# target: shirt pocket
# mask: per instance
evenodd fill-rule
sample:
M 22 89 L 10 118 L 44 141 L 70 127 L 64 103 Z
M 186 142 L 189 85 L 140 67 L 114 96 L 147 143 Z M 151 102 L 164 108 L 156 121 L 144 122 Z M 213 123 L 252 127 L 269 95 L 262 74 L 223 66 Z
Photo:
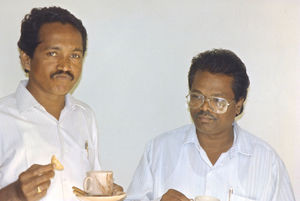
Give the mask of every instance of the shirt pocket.
M 76 147 L 67 147 L 65 150 L 64 157 L 65 155 L 65 160 L 69 160 L 68 163 L 72 164 L 80 164 L 84 166 L 89 166 L 89 154 L 87 150 L 85 149 L 80 148 Z
M 256 199 L 252 199 L 241 196 L 240 195 L 232 194 L 230 200 L 231 201 L 256 201 Z

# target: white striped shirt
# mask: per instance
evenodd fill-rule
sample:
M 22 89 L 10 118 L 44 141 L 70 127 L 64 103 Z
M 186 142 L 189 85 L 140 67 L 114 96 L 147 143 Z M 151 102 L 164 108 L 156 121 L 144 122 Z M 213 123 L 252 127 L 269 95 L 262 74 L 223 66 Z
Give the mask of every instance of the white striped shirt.
M 243 130 L 234 122 L 234 141 L 233 145 L 226 153 L 222 153 L 215 165 L 212 165 L 204 150 L 200 145 L 197 138 L 194 125 L 188 125 L 166 133 L 157 137 L 148 143 L 143 156 L 137 168 L 132 181 L 127 192 L 127 200 L 160 200 L 161 196 L 169 189 L 174 189 L 179 191 L 189 198 L 193 198 L 199 195 L 208 195 L 216 197 L 222 201 L 228 201 L 229 194 L 229 190 L 232 189 L 233 193 L 230 201 L 295 201 L 293 192 L 285 166 L 279 157 L 275 152 L 267 143 Z
M 51 181 L 51 185 L 42 201 L 78 201 L 72 191 L 72 186 L 82 187 L 82 183 L 87 171 L 94 169 L 100 169 L 98 157 L 98 135 L 95 118 L 91 109 L 85 104 L 75 99 L 71 96 L 67 94 L 65 106 L 58 120 L 48 113 L 43 106 L 39 104 L 26 88 L 27 81 L 22 81 L 19 85 L 15 93 L 0 100 L 0 189 L 9 184 L 17 180 L 20 173 L 24 171 L 34 164 L 49 164 L 51 161 L 51 156 L 55 155 L 64 166 L 64 171 L 55 171 L 55 176 Z

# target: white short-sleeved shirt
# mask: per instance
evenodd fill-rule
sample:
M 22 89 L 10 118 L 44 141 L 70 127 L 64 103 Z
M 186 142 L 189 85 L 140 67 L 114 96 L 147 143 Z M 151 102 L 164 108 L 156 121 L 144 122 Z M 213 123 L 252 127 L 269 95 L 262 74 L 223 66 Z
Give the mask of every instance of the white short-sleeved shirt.
M 51 185 L 42 201 L 74 201 L 78 199 L 72 194 L 72 186 L 82 187 L 82 183 L 87 171 L 100 168 L 98 156 L 98 135 L 96 123 L 94 115 L 91 109 L 85 104 L 75 99 L 70 95 L 66 95 L 66 99 L 65 106 L 58 120 L 48 113 L 43 106 L 39 104 L 26 88 L 27 80 L 21 81 L 15 93 L 0 100 L 0 189 L 17 180 L 20 173 L 24 171 L 34 164 L 49 164 L 51 161 L 51 156 L 55 155 L 64 166 L 64 171 L 55 171 L 55 176 L 51 181 Z
M 199 144 L 194 125 L 187 125 L 164 134 L 157 137 L 148 143 L 143 156 L 137 168 L 132 181 L 127 192 L 127 201 L 134 200 L 160 200 L 161 196 L 166 193 L 169 189 L 174 189 L 183 193 L 189 198 L 193 198 L 199 195 L 208 195 L 216 197 L 222 201 L 228 201 L 230 188 L 233 192 L 230 201 L 295 201 L 294 195 L 286 169 L 282 161 L 271 147 L 265 142 L 243 130 L 234 122 L 234 141 L 233 146 L 226 153 L 222 153 L 217 161 L 213 166 L 208 158 L 205 151 Z

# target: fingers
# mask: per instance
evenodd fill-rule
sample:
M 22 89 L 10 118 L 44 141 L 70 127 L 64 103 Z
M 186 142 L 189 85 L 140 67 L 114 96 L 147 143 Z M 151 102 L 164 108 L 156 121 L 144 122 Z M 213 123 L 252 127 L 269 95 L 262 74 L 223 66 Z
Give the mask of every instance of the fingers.
M 51 182 L 50 181 L 46 181 L 48 182 L 40 183 L 39 185 L 32 188 L 22 189 L 23 191 L 24 196 L 26 199 L 27 200 L 37 200 L 45 196 L 49 187 Z
M 19 191 L 21 192 L 26 200 L 38 200 L 45 196 L 49 187 L 51 183 L 50 180 L 55 175 L 53 167 L 50 163 L 49 165 L 33 165 L 28 169 L 24 172 L 19 175 L 18 184 Z
M 43 175 L 49 172 L 53 172 L 54 173 L 54 169 L 52 165 L 51 164 L 45 165 L 37 165 L 35 164 L 33 165 L 27 170 L 21 174 L 23 180 L 31 179 L 34 176 L 38 176 Z M 54 176 L 54 174 L 52 175 Z
M 162 196 L 161 201 L 190 201 L 190 199 L 188 199 L 185 195 L 178 191 L 173 189 L 170 189 Z
M 33 188 L 35 192 L 35 190 L 38 187 L 43 188 L 40 186 L 48 186 L 45 184 L 49 184 L 50 186 L 50 180 L 53 176 L 51 175 L 55 174 L 50 172 L 43 175 L 37 176 L 32 177 L 31 179 L 24 180 L 23 181 L 21 177 L 19 180 L 23 191 L 27 191 L 30 192 Z
M 48 182 L 49 182 L 52 177 L 54 177 L 54 171 L 52 166 L 51 164 L 49 165 L 35 165 L 31 166 L 28 170 L 22 173 L 19 177 L 19 181 L 21 185 L 23 191 L 31 191 L 31 189 L 36 188 L 43 183 Z

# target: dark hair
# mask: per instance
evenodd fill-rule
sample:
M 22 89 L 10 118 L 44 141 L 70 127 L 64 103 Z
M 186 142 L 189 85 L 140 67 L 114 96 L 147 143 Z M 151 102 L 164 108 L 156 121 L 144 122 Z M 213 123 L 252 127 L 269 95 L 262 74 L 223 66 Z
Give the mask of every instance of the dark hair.
M 191 90 L 194 79 L 194 77 L 197 71 L 206 71 L 214 74 L 218 74 L 218 73 L 227 75 L 233 77 L 232 89 L 234 93 L 235 97 L 235 101 L 239 101 L 241 98 L 246 99 L 247 95 L 247 90 L 249 86 L 250 82 L 247 74 L 245 65 L 241 60 L 236 54 L 229 50 L 223 49 L 214 49 L 212 50 L 206 51 L 197 55 L 197 56 L 192 59 L 192 63 L 188 75 L 189 88 Z M 242 106 L 240 114 L 243 110 Z
M 19 49 L 23 51 L 31 58 L 32 58 L 35 50 L 39 43 L 40 43 L 39 38 L 39 31 L 42 25 L 47 23 L 58 22 L 65 24 L 69 24 L 73 26 L 80 32 L 82 37 L 83 56 L 86 50 L 87 36 L 87 32 L 80 19 L 77 18 L 67 10 L 59 7 L 46 7 L 42 8 L 33 8 L 30 14 L 25 15 L 24 19 L 22 20 L 21 31 L 21 35 L 18 44 Z

